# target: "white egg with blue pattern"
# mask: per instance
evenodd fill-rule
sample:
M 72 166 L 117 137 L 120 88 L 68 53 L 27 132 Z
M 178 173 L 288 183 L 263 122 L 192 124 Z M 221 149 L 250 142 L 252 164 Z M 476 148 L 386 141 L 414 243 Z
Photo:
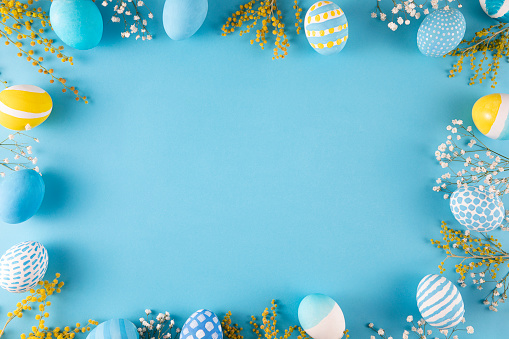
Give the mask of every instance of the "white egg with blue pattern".
M 509 0 L 480 0 L 480 4 L 485 13 L 490 17 L 502 22 L 509 22 Z
M 203 309 L 197 311 L 190 316 L 182 327 L 180 339 L 223 339 L 223 333 L 221 325 L 219 320 L 215 313 L 209 310 Z
M 37 242 L 31 241 L 27 241 L 18 244 L 10 248 L 0 259 L 0 286 L 10 292 L 19 293 L 25 292 L 36 286 L 38 282 L 44 278 L 48 265 L 48 255 L 47 251 L 43 245 Z
M 419 28 L 417 36 L 417 45 L 422 54 L 433 57 L 440 57 L 445 55 L 452 51 L 459 45 L 465 34 L 466 28 L 466 22 L 464 17 L 460 11 L 456 9 L 439 9 L 430 14 L 424 19 Z

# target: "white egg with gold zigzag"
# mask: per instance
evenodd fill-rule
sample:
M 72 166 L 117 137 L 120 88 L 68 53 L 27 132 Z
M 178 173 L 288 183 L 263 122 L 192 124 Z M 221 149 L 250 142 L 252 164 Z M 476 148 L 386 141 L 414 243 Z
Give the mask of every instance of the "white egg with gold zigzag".
M 15 85 L 7 88 L 0 92 L 0 124 L 5 127 L 12 130 L 25 130 L 28 124 L 32 128 L 37 126 L 46 120 L 52 111 L 53 104 L 50 95 L 45 91 L 37 86 L 29 85 Z
M 348 39 L 348 21 L 342 9 L 334 3 L 330 1 L 318 1 L 309 8 L 305 17 L 304 26 L 307 39 L 311 46 L 319 53 L 323 55 L 329 55 L 339 53 L 344 47 Z

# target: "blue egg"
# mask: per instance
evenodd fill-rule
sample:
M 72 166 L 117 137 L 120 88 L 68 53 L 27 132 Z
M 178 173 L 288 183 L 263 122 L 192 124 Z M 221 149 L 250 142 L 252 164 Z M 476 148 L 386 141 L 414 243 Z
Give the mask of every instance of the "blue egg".
M 139 334 L 135 325 L 130 321 L 126 319 L 112 319 L 98 325 L 98 326 L 91 331 L 87 337 L 87 339 L 139 339 Z
M 502 22 L 509 22 L 509 0 L 480 0 L 481 7 L 488 16 Z
M 453 283 L 444 277 L 435 274 L 433 275 L 430 274 L 423 278 L 418 285 L 416 298 L 417 300 L 417 305 L 422 316 L 430 325 L 439 329 L 447 329 L 456 326 L 462 319 L 465 311 L 461 294 Z
M 331 298 L 323 294 L 311 294 L 304 298 L 299 305 L 298 312 L 298 316 L 301 327 L 305 330 L 308 335 L 315 339 L 337 339 L 342 338 L 345 330 L 345 319 L 342 311 L 338 304 Z
M 50 10 L 50 19 L 52 27 L 58 37 L 66 44 L 76 49 L 83 50 L 90 49 L 98 45 L 102 37 L 103 31 L 103 20 L 100 11 L 92 0 L 53 0 Z
M 33 170 L 26 169 L 9 173 L 5 178 L 0 180 L 0 219 L 9 224 L 15 224 L 23 222 L 32 217 L 38 210 L 43 200 L 45 192 L 45 184 L 40 174 Z
M 329 1 L 318 1 L 309 8 L 304 20 L 305 33 L 309 43 L 317 52 L 323 55 L 329 55 L 339 53 L 345 46 L 348 39 L 348 21 L 342 9 L 334 3 Z
M 190 316 L 182 327 L 180 339 L 223 339 L 223 333 L 220 322 L 217 316 L 211 311 L 204 309 L 197 311 Z
M 207 15 L 208 9 L 208 0 L 166 0 L 163 11 L 163 23 L 165 31 L 170 38 L 174 40 L 182 40 L 190 37 L 197 32 L 202 25 Z
M 489 232 L 501 226 L 505 215 L 505 209 L 500 199 L 495 193 L 491 199 L 485 190 L 481 190 L 477 186 L 460 187 L 451 195 L 450 202 L 450 207 L 451 211 L 458 222 L 470 230 L 481 232 Z M 466 213 L 463 211 L 471 211 Z
M 433 57 L 440 57 L 446 55 L 457 47 L 463 38 L 466 30 L 466 22 L 464 17 L 460 11 L 456 9 L 441 9 L 435 11 L 427 16 L 420 25 L 417 36 L 417 45 L 422 54 Z

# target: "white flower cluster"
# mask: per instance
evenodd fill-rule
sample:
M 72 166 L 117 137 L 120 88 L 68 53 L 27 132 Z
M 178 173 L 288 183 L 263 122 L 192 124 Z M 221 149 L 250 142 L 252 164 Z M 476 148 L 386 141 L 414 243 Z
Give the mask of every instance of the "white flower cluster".
M 154 320 L 153 316 L 150 316 L 153 312 L 149 309 L 145 309 L 146 319 L 143 317 L 139 319 L 141 326 L 137 329 L 141 339 L 150 339 L 154 338 L 167 339 L 174 338 L 180 331 L 180 329 L 174 328 L 175 324 L 173 318 L 172 320 L 169 312 L 159 313 Z
M 489 310 L 494 312 L 498 312 L 498 308 L 499 304 L 505 303 L 508 298 L 507 292 L 509 288 L 509 284 L 508 280 L 509 274 L 508 272 L 503 278 L 497 281 L 495 287 L 491 291 L 488 296 L 484 299 L 483 304 L 488 306 Z M 482 291 L 482 284 L 486 282 L 484 279 L 485 275 L 485 272 L 481 272 L 476 275 L 474 272 L 470 274 L 473 283 L 479 285 L 477 288 Z
M 451 134 L 447 136 L 446 142 L 439 145 L 434 155 L 442 168 L 448 171 L 435 180 L 437 185 L 432 188 L 437 192 L 444 192 L 444 199 L 448 199 L 451 193 L 457 189 L 471 185 L 477 185 L 479 189 L 486 192 L 491 199 L 496 196 L 502 196 L 509 192 L 508 170 L 509 168 L 509 158 L 493 151 L 481 142 L 474 134 L 471 126 L 464 127 L 462 120 L 453 120 L 451 125 L 447 126 L 447 129 Z M 465 143 L 466 148 L 458 144 L 461 142 Z
M 415 333 L 415 337 L 419 339 L 431 339 L 433 338 L 438 339 L 438 337 L 433 335 L 433 329 L 426 329 L 427 323 L 424 319 L 420 319 L 417 323 L 414 323 L 414 319 L 411 315 L 405 320 L 412 325 L 411 330 L 412 331 L 404 330 L 402 336 L 403 339 L 409 339 L 411 333 Z M 455 332 L 460 331 L 465 331 L 469 334 L 473 334 L 475 329 L 471 326 L 468 326 L 464 329 L 459 329 L 457 326 L 449 330 L 439 330 L 440 334 L 441 334 L 446 338 L 455 339 L 459 339 L 458 335 L 454 334 Z M 375 332 L 378 337 L 385 339 L 393 339 L 393 336 L 387 336 L 386 331 L 380 328 L 376 329 L 373 323 L 369 323 L 367 327 Z M 371 335 L 370 339 L 376 339 L 376 335 Z M 465 323 L 465 319 L 463 317 L 460 322 Z
M 121 38 L 128 38 L 131 36 L 135 36 L 136 40 L 140 39 L 144 41 L 147 40 L 152 40 L 153 36 L 147 30 L 148 21 L 141 16 L 141 8 L 144 7 L 148 10 L 148 18 L 153 20 L 153 13 L 149 10 L 144 1 L 138 0 L 115 0 L 116 2 L 114 9 L 114 14 L 110 20 L 115 23 L 121 22 L 121 17 L 124 23 L 124 29 L 121 33 Z M 103 0 L 102 5 L 106 7 L 114 0 Z M 131 22 L 128 21 L 132 18 Z
M 420 0 L 420 4 L 417 0 L 392 0 L 392 9 L 387 13 L 382 9 L 381 0 L 377 0 L 376 10 L 370 14 L 372 18 L 378 18 L 382 21 L 388 20 L 387 15 L 391 15 L 391 19 L 388 23 L 388 28 L 395 32 L 399 26 L 406 25 L 410 25 L 410 19 L 413 18 L 417 20 L 420 19 L 421 15 L 425 15 L 429 14 L 429 6 L 434 10 L 439 8 L 441 3 L 445 4 L 444 9 L 449 9 L 449 3 L 456 2 L 458 3 L 458 8 L 462 7 L 458 0 L 431 0 L 427 7 L 428 0 Z
M 39 140 L 28 135 L 23 132 L 17 132 L 13 134 L 9 134 L 4 140 L 0 141 L 0 149 L 2 149 L 12 156 L 12 160 L 7 157 L 0 159 L 0 165 L 5 169 L 13 171 L 18 171 L 22 169 L 32 169 L 41 174 L 38 166 L 36 166 L 38 159 L 37 157 L 33 156 L 33 150 L 32 146 L 24 142 L 21 142 L 22 139 L 30 139 L 38 143 Z M 0 170 L 0 177 L 5 177 L 6 173 Z M 27 131 L 31 129 L 29 125 L 27 125 L 26 130 Z

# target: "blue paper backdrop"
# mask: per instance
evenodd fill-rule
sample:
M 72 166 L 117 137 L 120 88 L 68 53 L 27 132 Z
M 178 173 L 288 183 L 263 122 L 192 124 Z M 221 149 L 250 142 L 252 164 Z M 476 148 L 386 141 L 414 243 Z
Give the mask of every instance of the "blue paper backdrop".
M 370 338 L 366 323 L 372 321 L 400 337 L 407 315 L 419 316 L 414 296 L 419 280 L 428 273 L 437 273 L 442 254 L 430 245 L 429 238 L 439 236 L 440 220 L 454 221 L 447 204 L 432 188 L 435 177 L 443 172 L 432 157 L 437 145 L 445 140 L 445 126 L 455 117 L 471 123 L 470 108 L 479 97 L 496 92 L 509 92 L 508 66 L 504 64 L 496 91 L 485 85 L 467 86 L 467 73 L 455 79 L 446 78 L 453 59 L 427 58 L 420 54 L 416 45 L 417 22 L 394 33 L 369 15 L 376 1 L 341 0 L 340 4 L 350 23 L 350 40 L 338 56 L 324 57 L 313 51 L 304 35 L 292 36 L 288 59 L 272 62 L 270 49 L 263 51 L 249 44 L 249 36 L 220 37 L 222 22 L 243 2 L 211 0 L 209 14 L 201 30 L 189 40 L 174 42 L 165 36 L 161 20 L 163 0 L 146 0 L 156 17 L 151 25 L 156 40 L 147 43 L 119 38 L 121 25 L 110 22 L 111 8 L 101 8 L 105 22 L 105 34 L 99 48 L 83 52 L 67 49 L 76 59 L 74 68 L 53 60 L 52 65 L 91 98 L 91 104 L 75 103 L 71 95 L 65 95 L 10 48 L 0 48 L 0 73 L 10 83 L 40 85 L 51 93 L 55 103 L 54 111 L 46 122 L 32 131 L 41 141 L 36 150 L 48 191 L 39 214 L 21 225 L 0 225 L 0 252 L 24 240 L 39 240 L 48 248 L 50 259 L 48 277 L 59 271 L 67 283 L 63 294 L 55 298 L 50 324 L 72 323 L 93 318 L 102 321 L 113 317 L 140 318 L 145 308 L 172 312 L 181 325 L 194 310 L 207 307 L 220 315 L 231 309 L 240 323 L 248 322 L 250 314 L 260 314 L 273 297 L 281 300 L 283 319 L 296 324 L 298 302 L 309 292 L 323 292 L 335 298 L 343 309 L 353 338 Z M 498 313 L 488 312 L 479 302 L 486 294 L 470 287 L 461 290 L 466 304 L 466 319 L 477 331 L 471 338 L 501 338 L 509 331 L 509 307 L 502 306 Z M 468 27 L 467 36 L 492 22 L 475 1 L 462 4 Z M 0 319 L 22 297 L 0 290 Z M 294 21 L 290 2 L 281 6 L 291 27 Z M 509 153 L 509 142 L 490 142 L 500 152 Z M 12 326 L 13 334 L 29 322 L 22 320 Z M 300 2 L 306 11 L 313 1 Z M 509 235 L 498 231 L 494 235 L 509 239 Z

